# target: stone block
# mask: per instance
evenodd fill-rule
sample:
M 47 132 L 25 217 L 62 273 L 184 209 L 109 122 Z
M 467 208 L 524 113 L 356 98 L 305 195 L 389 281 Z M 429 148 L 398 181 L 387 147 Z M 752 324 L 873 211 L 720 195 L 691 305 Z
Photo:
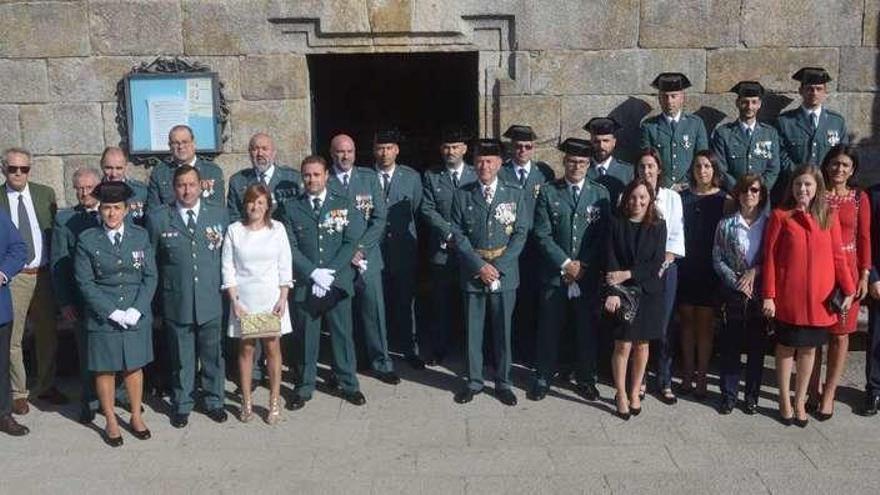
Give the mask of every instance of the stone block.
M 330 34 L 347 33 L 370 33 L 370 22 L 368 2 L 360 0 L 303 0 L 295 2 L 284 0 L 269 0 L 268 5 L 268 18 L 283 19 L 314 20 L 319 21 L 318 29 L 322 33 Z
M 236 172 L 250 166 L 249 155 L 245 153 L 225 153 L 216 157 L 214 161 L 223 170 L 224 176 L 227 180 Z
M 874 94 L 868 93 L 837 93 L 830 96 L 828 102 L 828 107 L 841 113 L 845 118 L 851 143 L 862 145 L 875 145 L 880 144 L 880 102 Z
M 21 134 L 19 124 L 19 111 L 17 106 L 13 105 L 0 105 L 0 150 L 10 147 L 21 145 Z
M 246 153 L 250 137 L 257 132 L 266 132 L 275 140 L 278 162 L 298 164 L 303 157 L 310 153 L 311 147 L 310 101 L 303 99 L 296 100 L 266 101 L 255 102 L 241 101 L 231 104 L 230 120 L 232 128 L 232 150 L 236 153 Z
M 182 24 L 182 15 L 179 0 L 104 0 L 89 2 L 89 20 L 91 44 L 94 53 L 103 55 L 178 54 L 183 51 Z
M 530 65 L 532 91 L 537 94 L 557 94 L 566 95 L 589 94 L 642 94 L 653 91 L 650 85 L 658 73 L 668 71 L 682 72 L 688 76 L 693 85 L 692 91 L 701 92 L 705 89 L 706 62 L 704 50 L 657 49 L 653 50 L 628 50 L 595 52 L 555 51 L 539 52 L 533 56 Z
M 650 113 L 656 101 L 654 96 L 637 96 L 607 95 L 603 96 L 570 96 L 562 98 L 561 139 L 569 137 L 588 138 L 589 134 L 582 128 L 591 118 L 611 116 L 624 128 L 617 133 L 617 144 L 615 153 L 620 159 L 628 160 L 624 156 L 634 155 L 638 148 L 639 142 L 639 126 L 644 117 Z
M 635 0 L 622 0 L 614 2 L 591 0 L 572 1 L 568 0 L 550 0 L 523 2 L 523 16 L 516 15 L 516 7 L 512 7 L 510 1 L 495 8 L 504 15 L 514 15 L 516 20 L 516 32 L 518 44 L 514 49 L 525 50 L 572 49 L 592 50 L 632 48 L 637 46 L 639 31 L 639 20 L 636 14 L 639 2 Z
M 863 10 L 864 0 L 840 0 L 831 2 L 824 0 L 744 0 L 741 11 L 742 41 L 748 47 L 776 46 L 781 47 L 844 46 L 857 46 L 862 44 Z
M 98 123 L 102 122 L 101 107 L 100 103 L 71 103 L 69 104 L 50 104 L 25 106 L 20 108 L 21 127 L 24 145 L 36 154 L 90 154 L 101 153 L 104 147 L 103 128 Z
M 29 103 L 46 101 L 48 97 L 48 79 L 46 65 L 43 60 L 16 60 L 0 59 L 0 102 Z
M 449 2 L 441 0 L 417 0 L 413 2 L 411 7 L 413 12 L 411 29 L 416 32 L 439 32 L 456 33 L 463 32 L 465 28 L 462 18 L 463 11 L 459 2 Z
M 757 80 L 771 92 L 797 91 L 798 83 L 790 78 L 793 74 L 803 66 L 822 66 L 832 75 L 833 81 L 829 84 L 832 90 L 838 85 L 838 48 L 810 48 L 806 49 L 790 48 L 768 49 L 722 49 L 708 52 L 707 71 L 707 93 L 726 93 L 740 80 Z
M 50 98 L 55 101 L 64 102 L 89 101 L 109 102 L 117 99 L 116 93 L 117 85 L 133 68 L 143 62 L 149 62 L 153 58 L 115 57 L 91 57 L 89 58 L 60 58 L 48 60 L 48 73 Z
M 559 132 L 561 105 L 560 98 L 547 96 L 506 96 L 500 98 L 500 125 L 499 130 L 501 134 L 511 125 L 519 124 L 531 126 L 537 135 L 539 143 L 556 142 Z
M 244 57 L 241 61 L 241 91 L 244 98 L 250 100 L 275 100 L 307 97 L 309 92 L 308 83 L 308 72 L 305 57 L 296 55 L 257 55 Z
M 100 155 L 70 155 L 62 157 L 63 165 L 63 196 L 67 206 L 74 206 L 78 203 L 73 185 L 73 176 L 77 169 L 84 168 L 94 168 L 100 170 Z M 59 196 L 59 203 L 61 200 L 61 196 Z
M 189 56 L 198 55 L 238 55 L 248 53 L 268 53 L 280 51 L 273 40 L 266 14 L 267 0 L 231 0 L 220 2 L 206 2 L 198 0 L 183 0 L 183 41 L 185 54 Z
M 102 118 L 103 122 L 103 133 L 106 146 L 118 146 L 121 142 L 122 137 L 119 132 L 118 126 L 116 120 L 118 103 L 104 103 L 101 107 Z
M 44 185 L 51 187 L 56 193 L 56 199 L 59 207 L 63 207 L 67 205 L 65 193 L 64 168 L 64 164 L 62 158 L 55 156 L 35 156 L 32 161 L 32 168 L 29 180 Z
M 411 31 L 412 27 L 412 5 L 416 0 L 366 0 L 370 25 L 370 29 L 372 33 L 399 33 Z
M 223 83 L 223 94 L 227 101 L 235 101 L 241 99 L 241 88 L 240 65 L 239 57 L 235 56 L 202 56 L 198 57 L 186 57 L 190 62 L 198 62 L 205 66 L 209 67 L 212 71 L 217 72 L 221 82 Z
M 874 47 L 878 46 L 878 31 L 880 31 L 880 26 L 878 22 L 880 18 L 880 0 L 865 0 L 865 7 L 863 24 L 862 45 L 867 46 Z
M 90 50 L 88 33 L 87 2 L 50 2 L 19 2 L 0 5 L 0 56 L 11 57 L 56 57 L 88 55 Z
M 876 47 L 847 47 L 840 49 L 840 64 L 839 79 L 837 85 L 840 91 L 878 91 L 880 87 L 880 50 Z
M 638 26 L 639 38 L 639 46 L 646 48 L 673 47 L 700 47 L 711 48 L 727 46 L 734 46 L 739 42 L 739 27 L 740 3 L 722 0 L 646 0 L 641 3 L 640 22 Z

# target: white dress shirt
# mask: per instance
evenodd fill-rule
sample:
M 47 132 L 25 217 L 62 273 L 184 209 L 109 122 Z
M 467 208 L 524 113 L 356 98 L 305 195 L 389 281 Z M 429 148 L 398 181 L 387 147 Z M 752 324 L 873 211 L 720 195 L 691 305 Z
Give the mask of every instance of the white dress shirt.
M 122 222 L 118 228 L 114 229 L 109 229 L 105 224 L 104 229 L 106 234 L 111 243 L 115 245 L 116 239 L 115 239 L 117 232 L 120 236 L 120 242 L 124 235 L 124 222 Z
M 256 176 L 259 181 L 261 175 L 262 174 L 264 178 L 263 184 L 268 186 L 274 173 L 275 169 L 275 165 L 273 164 L 267 168 L 265 172 L 264 172 L 260 172 L 260 170 L 255 167 Z
M 44 241 L 42 233 L 35 210 L 32 197 L 29 188 L 29 184 L 25 185 L 24 189 L 20 192 L 13 189 L 6 184 L 6 192 L 10 209 L 10 214 L 13 224 L 18 228 L 18 212 L 19 197 L 24 200 L 25 207 L 28 217 L 34 245 L 34 257 L 24 268 L 29 269 L 38 268 L 48 263 L 47 254 L 47 249 L 44 249 Z
M 664 113 L 663 115 L 667 122 L 671 124 L 673 122 L 676 124 L 678 124 L 680 120 L 682 112 L 678 111 L 675 115 L 671 115 Z
M 519 163 L 514 162 L 514 168 L 517 182 L 520 180 L 520 175 L 521 171 L 525 171 L 525 179 L 527 180 L 529 176 L 531 167 L 531 159 L 526 164 L 522 165 L 518 164 Z
M 317 195 L 315 195 L 309 194 L 309 203 L 313 208 L 314 203 L 314 199 L 317 198 L 320 200 L 320 204 L 322 208 L 324 206 L 327 193 L 327 189 L 325 188 L 322 192 Z
M 334 167 L 334 171 L 337 178 L 341 184 L 346 184 L 345 176 L 347 178 L 350 184 L 353 169 L 346 171 L 336 167 Z
M 598 163 L 591 160 L 593 167 L 599 175 L 603 175 L 608 174 L 611 161 L 614 159 L 611 155 L 602 162 Z M 604 170 L 604 174 L 602 173 Z
M 200 210 L 200 200 L 198 200 L 194 206 L 190 208 L 185 207 L 178 202 L 176 203 L 176 207 L 180 215 L 183 220 L 184 224 L 187 224 L 189 217 L 187 211 L 192 210 L 194 214 L 194 221 L 197 222 Z
M 685 239 L 683 223 L 683 208 L 680 196 L 677 192 L 667 188 L 660 187 L 657 193 L 655 204 L 662 218 L 666 222 L 667 236 L 665 251 L 673 254 L 677 257 L 685 257 Z

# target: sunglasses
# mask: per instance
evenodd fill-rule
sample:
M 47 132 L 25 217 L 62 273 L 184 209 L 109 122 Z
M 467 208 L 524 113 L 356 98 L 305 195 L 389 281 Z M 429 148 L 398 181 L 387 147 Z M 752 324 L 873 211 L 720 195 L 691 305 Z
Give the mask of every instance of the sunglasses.
M 30 166 L 7 166 L 6 169 L 7 173 L 12 174 L 16 174 L 20 172 L 23 174 L 27 174 L 30 172 L 31 168 Z
M 760 194 L 761 192 L 761 188 L 756 186 L 752 186 L 743 191 L 743 193 L 747 193 Z
M 533 145 L 528 143 L 518 143 L 514 146 L 518 149 L 530 150 L 533 149 Z

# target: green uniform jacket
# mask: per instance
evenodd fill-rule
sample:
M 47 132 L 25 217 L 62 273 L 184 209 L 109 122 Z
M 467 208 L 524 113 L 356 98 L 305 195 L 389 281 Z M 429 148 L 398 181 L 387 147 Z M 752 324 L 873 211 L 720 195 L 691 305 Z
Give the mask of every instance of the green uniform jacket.
M 445 166 L 427 171 L 424 175 L 423 199 L 420 212 L 424 223 L 429 227 L 428 254 L 430 263 L 437 265 L 446 265 L 449 260 L 449 252 L 446 248 L 446 242 L 453 231 L 451 223 L 451 211 L 455 189 L 452 180 L 451 174 Z M 478 180 L 472 166 L 464 164 L 459 182 L 459 187 L 463 187 Z
M 695 152 L 709 149 L 708 136 L 702 119 L 692 114 L 682 112 L 674 133 L 669 123 L 663 114 L 658 115 L 645 119 L 641 125 L 641 140 L 640 144 L 642 149 L 653 148 L 657 150 L 661 158 L 663 170 L 663 186 L 668 187 L 673 184 L 689 182 L 687 177 Z
M 384 238 L 387 216 L 387 210 L 378 176 L 373 169 L 354 166 L 350 174 L 348 189 L 346 189 L 332 170 L 327 187 L 334 189 L 338 193 L 346 196 L 354 203 L 356 210 L 362 214 L 363 222 L 359 222 L 354 226 L 361 227 L 361 231 L 353 231 L 352 234 L 356 240 L 357 250 L 364 251 L 368 264 L 368 270 L 375 270 L 377 274 L 384 266 L 381 248 L 381 244 Z
M 282 166 L 276 164 L 268 185 L 273 201 L 273 217 L 279 219 L 280 205 L 296 197 L 302 189 L 302 180 L 300 172 L 291 168 Z M 229 181 L 229 187 L 227 197 L 227 205 L 230 219 L 230 223 L 240 220 L 244 215 L 244 192 L 252 184 L 259 182 L 259 176 L 254 168 L 250 167 L 239 171 L 232 175 Z
M 76 244 L 76 254 L 74 260 L 75 279 L 86 307 L 85 327 L 88 332 L 120 332 L 150 329 L 152 323 L 151 302 L 157 286 L 157 274 L 153 251 L 146 231 L 142 228 L 126 222 L 120 247 L 113 246 L 103 227 L 93 227 L 82 232 Z M 136 308 L 142 315 L 135 327 L 124 330 L 108 318 L 114 310 L 125 310 L 131 307 Z
M 177 165 L 172 162 L 164 162 L 155 167 L 150 175 L 147 199 L 147 210 L 156 210 L 162 205 L 173 205 L 175 201 L 175 193 L 173 183 L 173 174 Z M 194 163 L 200 174 L 203 192 L 202 197 L 203 202 L 219 206 L 224 206 L 224 182 L 223 173 L 219 166 L 210 161 L 199 158 Z
M 43 234 L 43 245 L 44 249 L 50 249 L 51 233 L 57 209 L 56 195 L 53 189 L 47 186 L 33 182 L 29 182 L 28 187 L 40 229 Z M 0 188 L 0 206 L 12 219 L 17 215 L 17 211 L 12 213 L 10 206 L 4 182 L 4 187 Z
M 128 217 L 138 225 L 142 225 L 145 221 L 146 206 L 148 194 L 148 187 L 142 182 L 132 178 L 126 178 L 126 182 L 131 188 L 133 192 L 132 196 L 128 201 L 129 212 Z
M 610 197 L 606 188 L 596 182 L 586 179 L 578 196 L 577 205 L 573 201 L 569 185 L 563 178 L 543 187 L 536 206 L 533 235 L 542 254 L 541 279 L 543 285 L 562 286 L 562 264 L 568 259 L 580 261 L 586 272 L 579 282 L 582 288 L 592 290 L 596 288 L 596 278 L 601 268 L 602 260 L 601 255 L 606 243 L 607 230 L 611 212 Z
M 527 216 L 531 223 L 533 218 L 535 205 L 540 191 L 544 184 L 555 180 L 555 174 L 550 166 L 543 162 L 532 162 L 532 167 L 524 185 L 520 184 L 519 178 L 517 177 L 514 163 L 511 161 L 504 163 L 499 173 L 499 177 L 506 182 L 512 184 L 518 184 L 523 190 L 523 197 L 528 209 Z
M 418 254 L 418 240 L 416 226 L 416 220 L 422 201 L 422 182 L 419 173 L 405 165 L 397 164 L 391 182 L 388 194 L 386 198 L 387 218 L 384 238 L 381 246 L 385 269 L 391 273 L 412 272 L 415 277 Z
M 612 207 L 617 205 L 620 196 L 623 192 L 625 188 L 632 180 L 634 176 L 634 167 L 630 164 L 612 157 L 605 175 L 600 175 L 596 163 L 592 160 L 585 177 L 603 186 L 608 190 Z
M 527 209 L 522 190 L 516 185 L 506 183 L 498 179 L 492 205 L 486 205 L 480 182 L 474 182 L 462 187 L 455 193 L 451 213 L 451 221 L 457 248 L 461 260 L 460 271 L 462 288 L 467 292 L 489 293 L 489 287 L 476 277 L 479 270 L 486 262 L 476 250 L 493 250 L 504 248 L 503 253 L 490 262 L 501 274 L 501 291 L 514 290 L 519 286 L 519 276 L 518 259 L 527 238 L 530 221 L 521 216 Z M 501 218 L 505 212 L 513 212 L 512 218 Z
M 327 194 L 319 212 L 315 214 L 308 193 L 303 192 L 295 199 L 284 204 L 282 221 L 287 229 L 292 253 L 293 270 L 296 281 L 293 292 L 294 302 L 304 302 L 311 289 L 312 283 L 309 275 L 317 268 L 327 268 L 335 271 L 333 286 L 338 288 L 350 296 L 354 294 L 351 260 L 357 246 L 356 232 L 363 232 L 363 215 L 357 211 L 352 201 L 345 195 L 328 188 Z M 343 219 L 334 223 L 333 218 Z
M 80 234 L 86 230 L 101 225 L 97 212 L 88 212 L 81 206 L 59 210 L 56 216 L 52 234 L 52 244 L 50 266 L 53 285 L 53 293 L 56 298 L 58 306 L 80 305 L 82 300 L 74 277 L 74 261 L 77 241 Z
M 780 147 L 778 134 L 775 128 L 767 124 L 756 122 L 751 138 L 748 137 L 739 120 L 720 125 L 715 131 L 712 137 L 712 150 L 717 156 L 722 173 L 722 186 L 727 192 L 732 191 L 738 179 L 747 174 L 758 174 L 767 188 L 772 190 L 780 171 Z
M 166 206 L 148 213 L 146 226 L 155 252 L 160 277 L 161 291 L 160 298 L 163 317 L 180 324 L 203 324 L 220 317 L 222 313 L 221 272 L 221 248 L 228 222 L 228 215 L 225 208 L 201 201 L 194 234 L 190 233 L 176 206 Z
M 813 130 L 811 121 L 802 107 L 798 107 L 780 114 L 776 123 L 780 138 L 782 155 L 782 168 L 787 171 L 792 170 L 798 166 L 809 163 L 819 165 L 830 148 L 838 144 L 849 144 L 849 139 L 844 119 L 840 114 L 823 107 L 821 111 L 817 128 Z

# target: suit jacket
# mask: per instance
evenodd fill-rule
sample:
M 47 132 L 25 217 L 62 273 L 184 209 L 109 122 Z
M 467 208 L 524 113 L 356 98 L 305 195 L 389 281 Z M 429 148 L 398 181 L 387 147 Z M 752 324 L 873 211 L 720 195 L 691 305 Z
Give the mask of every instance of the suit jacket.
M 813 130 L 811 121 L 801 106 L 780 114 L 776 122 L 781 144 L 781 165 L 783 170 L 790 171 L 800 165 L 808 163 L 819 165 L 830 148 L 838 144 L 849 144 L 849 139 L 843 115 L 823 107 L 821 111 L 817 128 Z
M 422 203 L 423 188 L 421 178 L 418 172 L 405 165 L 397 164 L 385 199 L 387 211 L 387 220 L 384 237 L 381 248 L 386 272 L 398 274 L 403 273 L 411 273 L 414 278 L 417 264 L 418 252 L 418 239 L 416 225 L 416 219 Z
M 387 206 L 377 174 L 373 169 L 354 166 L 350 174 L 348 188 L 344 187 L 337 177 L 335 172 L 331 171 L 328 186 L 337 192 L 347 196 L 354 204 L 356 209 L 363 217 L 364 222 L 358 222 L 355 226 L 358 230 L 353 231 L 352 235 L 357 239 L 357 250 L 363 251 L 368 261 L 368 270 L 374 270 L 377 274 L 384 266 L 381 247 L 384 238 L 387 219 Z
M 6 282 L 0 288 L 0 326 L 13 320 L 11 295 L 9 287 L 9 283 L 12 279 L 25 266 L 27 255 L 27 247 L 18 232 L 7 213 L 0 211 L 0 271 L 6 276 Z
M 728 192 L 732 191 L 738 179 L 747 174 L 757 174 L 761 176 L 763 182 L 769 190 L 773 187 L 779 174 L 780 168 L 780 147 L 778 133 L 774 127 L 757 121 L 751 137 L 747 136 L 738 120 L 718 126 L 713 134 L 711 146 L 718 159 L 722 174 L 722 187 Z
M 451 223 L 451 209 L 455 190 L 450 171 L 444 166 L 425 172 L 423 179 L 423 197 L 420 213 L 423 223 L 429 227 L 428 242 L 428 252 L 429 262 L 436 265 L 445 265 L 455 262 L 456 258 L 454 249 L 446 247 L 447 241 L 452 234 L 453 230 Z M 472 166 L 465 164 L 459 179 L 459 189 L 477 180 L 476 174 Z
M 50 263 L 50 267 L 53 285 L 53 292 L 60 307 L 72 305 L 80 305 L 81 297 L 74 276 L 74 259 L 78 237 L 86 230 L 101 225 L 98 212 L 87 212 L 81 205 L 71 208 L 63 209 L 58 211 L 52 233 L 52 245 Z
M 481 267 L 488 262 L 492 264 L 501 274 L 501 290 L 515 290 L 519 285 L 519 265 L 518 260 L 526 241 L 531 220 L 523 217 L 527 209 L 522 190 L 516 185 L 506 183 L 499 179 L 490 205 L 486 203 L 480 182 L 474 182 L 464 186 L 455 192 L 451 214 L 451 220 L 457 251 L 460 255 L 460 283 L 466 292 L 489 292 L 489 287 L 476 277 Z M 479 254 L 478 250 L 495 250 L 503 248 L 503 253 L 489 261 Z M 515 213 L 511 219 L 501 219 L 505 211 Z
M 129 212 L 128 213 L 128 218 L 138 225 L 142 226 L 145 221 L 146 206 L 148 194 L 148 188 L 146 184 L 136 179 L 130 178 L 126 178 L 126 182 L 131 188 L 133 192 L 132 196 L 128 201 Z
M 173 205 L 175 201 L 175 193 L 173 183 L 174 171 L 178 165 L 173 162 L 169 161 L 158 165 L 152 170 L 149 181 L 147 200 L 147 210 L 154 210 L 163 205 Z M 195 165 L 200 174 L 203 192 L 201 202 L 224 207 L 224 182 L 223 173 L 219 166 L 210 161 L 197 158 Z
M 148 213 L 147 227 L 159 270 L 160 288 L 160 299 L 164 318 L 180 324 L 203 324 L 222 316 L 221 271 L 221 248 L 228 222 L 228 214 L 225 208 L 201 201 L 194 234 L 190 233 L 176 206 L 166 206 Z
M 273 201 L 273 217 L 279 219 L 280 205 L 296 197 L 302 189 L 302 180 L 300 172 L 291 168 L 276 164 L 268 185 Z M 227 196 L 227 206 L 231 223 L 242 219 L 244 215 L 244 195 L 247 188 L 252 184 L 259 182 L 259 177 L 254 167 L 248 167 L 237 172 L 231 176 Z
M 630 164 L 612 157 L 610 161 L 605 175 L 601 175 L 598 170 L 596 163 L 592 160 L 585 177 L 605 187 L 608 191 L 612 208 L 618 204 L 620 196 L 626 187 L 632 180 L 634 176 L 634 167 Z
M 304 302 L 311 290 L 312 284 L 310 276 L 316 268 L 325 268 L 335 270 L 333 286 L 339 289 L 350 296 L 354 294 L 352 259 L 357 246 L 356 232 L 364 232 L 363 217 L 348 196 L 328 187 L 327 193 L 319 212 L 315 213 L 308 194 L 304 191 L 293 200 L 285 203 L 283 207 L 283 222 L 286 227 L 291 247 L 294 277 L 297 281 L 294 286 L 293 292 L 294 302 Z
M 657 150 L 661 158 L 663 170 L 663 187 L 669 187 L 673 184 L 688 182 L 687 177 L 694 155 L 698 151 L 709 149 L 708 136 L 702 119 L 695 115 L 682 112 L 674 132 L 668 121 L 663 114 L 647 118 L 641 123 L 641 145 L 642 149 L 653 148 Z
M 147 233 L 144 229 L 127 222 L 120 246 L 113 246 L 103 227 L 93 227 L 82 232 L 77 243 L 74 261 L 74 275 L 86 308 L 85 327 L 88 332 L 116 332 L 124 330 L 109 319 L 109 315 L 114 311 L 133 307 L 142 314 L 135 329 L 150 329 L 152 321 L 151 304 L 157 285 L 157 276 L 154 255 Z
M 611 212 L 609 193 L 603 186 L 588 179 L 584 181 L 583 190 L 579 192 L 577 203 L 573 201 L 570 186 L 565 179 L 559 179 L 542 188 L 536 205 L 533 235 L 542 255 L 541 264 L 541 280 L 544 285 L 555 286 L 562 286 L 561 266 L 567 259 L 580 261 L 586 272 L 579 282 L 583 288 L 595 288 L 597 284 L 597 277 L 602 268 L 601 254 L 606 245 L 607 230 Z
M 49 250 L 45 259 L 50 259 L 51 251 L 51 231 L 57 210 L 57 204 L 55 191 L 50 187 L 33 182 L 29 182 L 28 186 L 39 226 L 43 236 L 43 246 L 44 250 Z M 5 183 L 4 187 L 0 188 L 0 209 L 9 215 L 13 215 L 6 192 Z
M 521 184 L 516 172 L 515 164 L 511 161 L 508 161 L 503 164 L 498 176 L 507 183 L 518 184 L 523 191 L 523 198 L 527 207 L 527 217 L 531 223 L 533 218 L 535 205 L 542 186 L 547 183 L 555 180 L 555 174 L 550 166 L 543 162 L 533 161 L 531 170 L 526 179 L 525 184 Z

